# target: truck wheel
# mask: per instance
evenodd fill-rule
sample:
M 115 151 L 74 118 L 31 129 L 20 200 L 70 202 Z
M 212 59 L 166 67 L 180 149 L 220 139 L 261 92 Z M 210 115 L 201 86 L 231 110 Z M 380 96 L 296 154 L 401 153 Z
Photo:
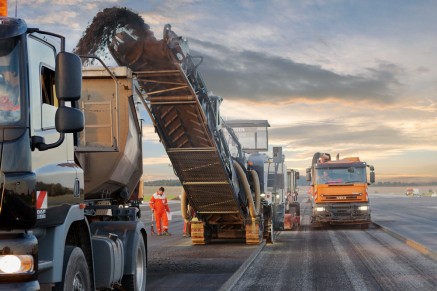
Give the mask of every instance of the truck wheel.
M 146 280 L 147 260 L 145 246 L 142 236 L 140 235 L 138 242 L 136 246 L 136 252 L 134 252 L 135 256 L 136 263 L 135 274 L 124 275 L 122 279 L 122 284 L 123 290 L 136 291 L 144 291 L 146 286 Z
M 369 229 L 369 223 L 364 223 L 366 224 L 361 224 L 361 229 Z
M 86 259 L 83 252 L 79 247 L 72 246 L 66 245 L 64 252 L 63 275 L 62 277 L 63 281 L 55 284 L 54 291 L 62 290 L 71 291 L 84 291 L 91 290 L 91 283 L 89 271 Z

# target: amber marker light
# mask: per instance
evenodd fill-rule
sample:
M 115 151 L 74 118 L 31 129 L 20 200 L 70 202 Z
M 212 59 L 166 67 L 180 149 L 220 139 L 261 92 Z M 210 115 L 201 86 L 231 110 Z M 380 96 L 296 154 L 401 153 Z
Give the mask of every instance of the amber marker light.
M 0 16 L 6 17 L 7 15 L 8 17 L 8 9 L 7 0 L 0 0 Z

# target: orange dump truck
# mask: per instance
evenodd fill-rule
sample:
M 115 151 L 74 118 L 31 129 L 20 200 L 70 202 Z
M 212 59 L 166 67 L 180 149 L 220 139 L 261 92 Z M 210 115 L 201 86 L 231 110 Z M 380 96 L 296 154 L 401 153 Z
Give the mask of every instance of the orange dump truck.
M 331 160 L 330 154 L 318 152 L 314 154 L 311 167 L 307 169 L 306 179 L 311 182 L 310 192 L 312 203 L 312 213 L 311 222 L 313 226 L 322 226 L 326 224 L 361 224 L 363 228 L 367 228 L 370 222 L 370 210 L 368 192 L 368 185 L 375 182 L 375 178 L 374 167 L 366 164 L 357 157 L 349 157 L 341 159 Z M 368 181 L 367 169 L 370 170 Z

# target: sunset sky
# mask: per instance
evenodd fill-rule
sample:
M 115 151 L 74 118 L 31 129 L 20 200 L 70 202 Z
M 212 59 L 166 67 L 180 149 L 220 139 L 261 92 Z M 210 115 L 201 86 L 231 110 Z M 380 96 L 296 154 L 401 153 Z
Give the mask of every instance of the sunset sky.
M 170 23 L 176 33 L 188 39 L 192 53 L 205 57 L 200 69 L 209 90 L 225 99 L 220 111 L 225 120 L 242 119 L 266 119 L 270 122 L 269 137 L 270 146 L 283 146 L 288 168 L 299 169 L 303 175 L 314 153 L 320 151 L 347 156 L 357 156 L 374 165 L 378 180 L 424 181 L 437 180 L 437 16 L 437 1 L 370 0 L 366 1 L 326 0 L 291 1 L 287 0 L 269 1 L 238 1 L 162 0 L 156 1 L 18 0 L 18 17 L 25 19 L 29 26 L 60 33 L 67 36 L 67 50 L 71 51 L 96 13 L 101 10 L 116 5 L 129 8 L 141 15 L 160 40 L 164 24 Z M 144 149 L 145 176 L 147 180 L 175 179 L 169 161 L 152 128 L 148 126 L 145 130 Z M 15 1 L 9 0 L 9 15 L 15 15 Z

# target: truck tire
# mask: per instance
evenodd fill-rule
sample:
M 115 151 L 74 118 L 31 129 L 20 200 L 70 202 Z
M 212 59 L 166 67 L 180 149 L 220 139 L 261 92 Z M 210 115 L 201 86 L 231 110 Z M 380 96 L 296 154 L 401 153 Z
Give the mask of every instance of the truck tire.
M 86 259 L 84 254 L 82 250 L 78 247 L 68 245 L 65 246 L 64 255 L 63 271 L 62 282 L 56 283 L 53 290 L 58 291 L 64 290 L 67 291 L 86 291 L 92 289 L 91 285 L 91 281 L 89 271 Z
M 144 291 L 146 287 L 147 262 L 145 246 L 142 236 L 140 234 L 136 247 L 136 251 L 134 252 L 135 256 L 136 266 L 135 270 L 135 274 L 124 275 L 122 279 L 122 284 L 123 290 L 136 291 Z

